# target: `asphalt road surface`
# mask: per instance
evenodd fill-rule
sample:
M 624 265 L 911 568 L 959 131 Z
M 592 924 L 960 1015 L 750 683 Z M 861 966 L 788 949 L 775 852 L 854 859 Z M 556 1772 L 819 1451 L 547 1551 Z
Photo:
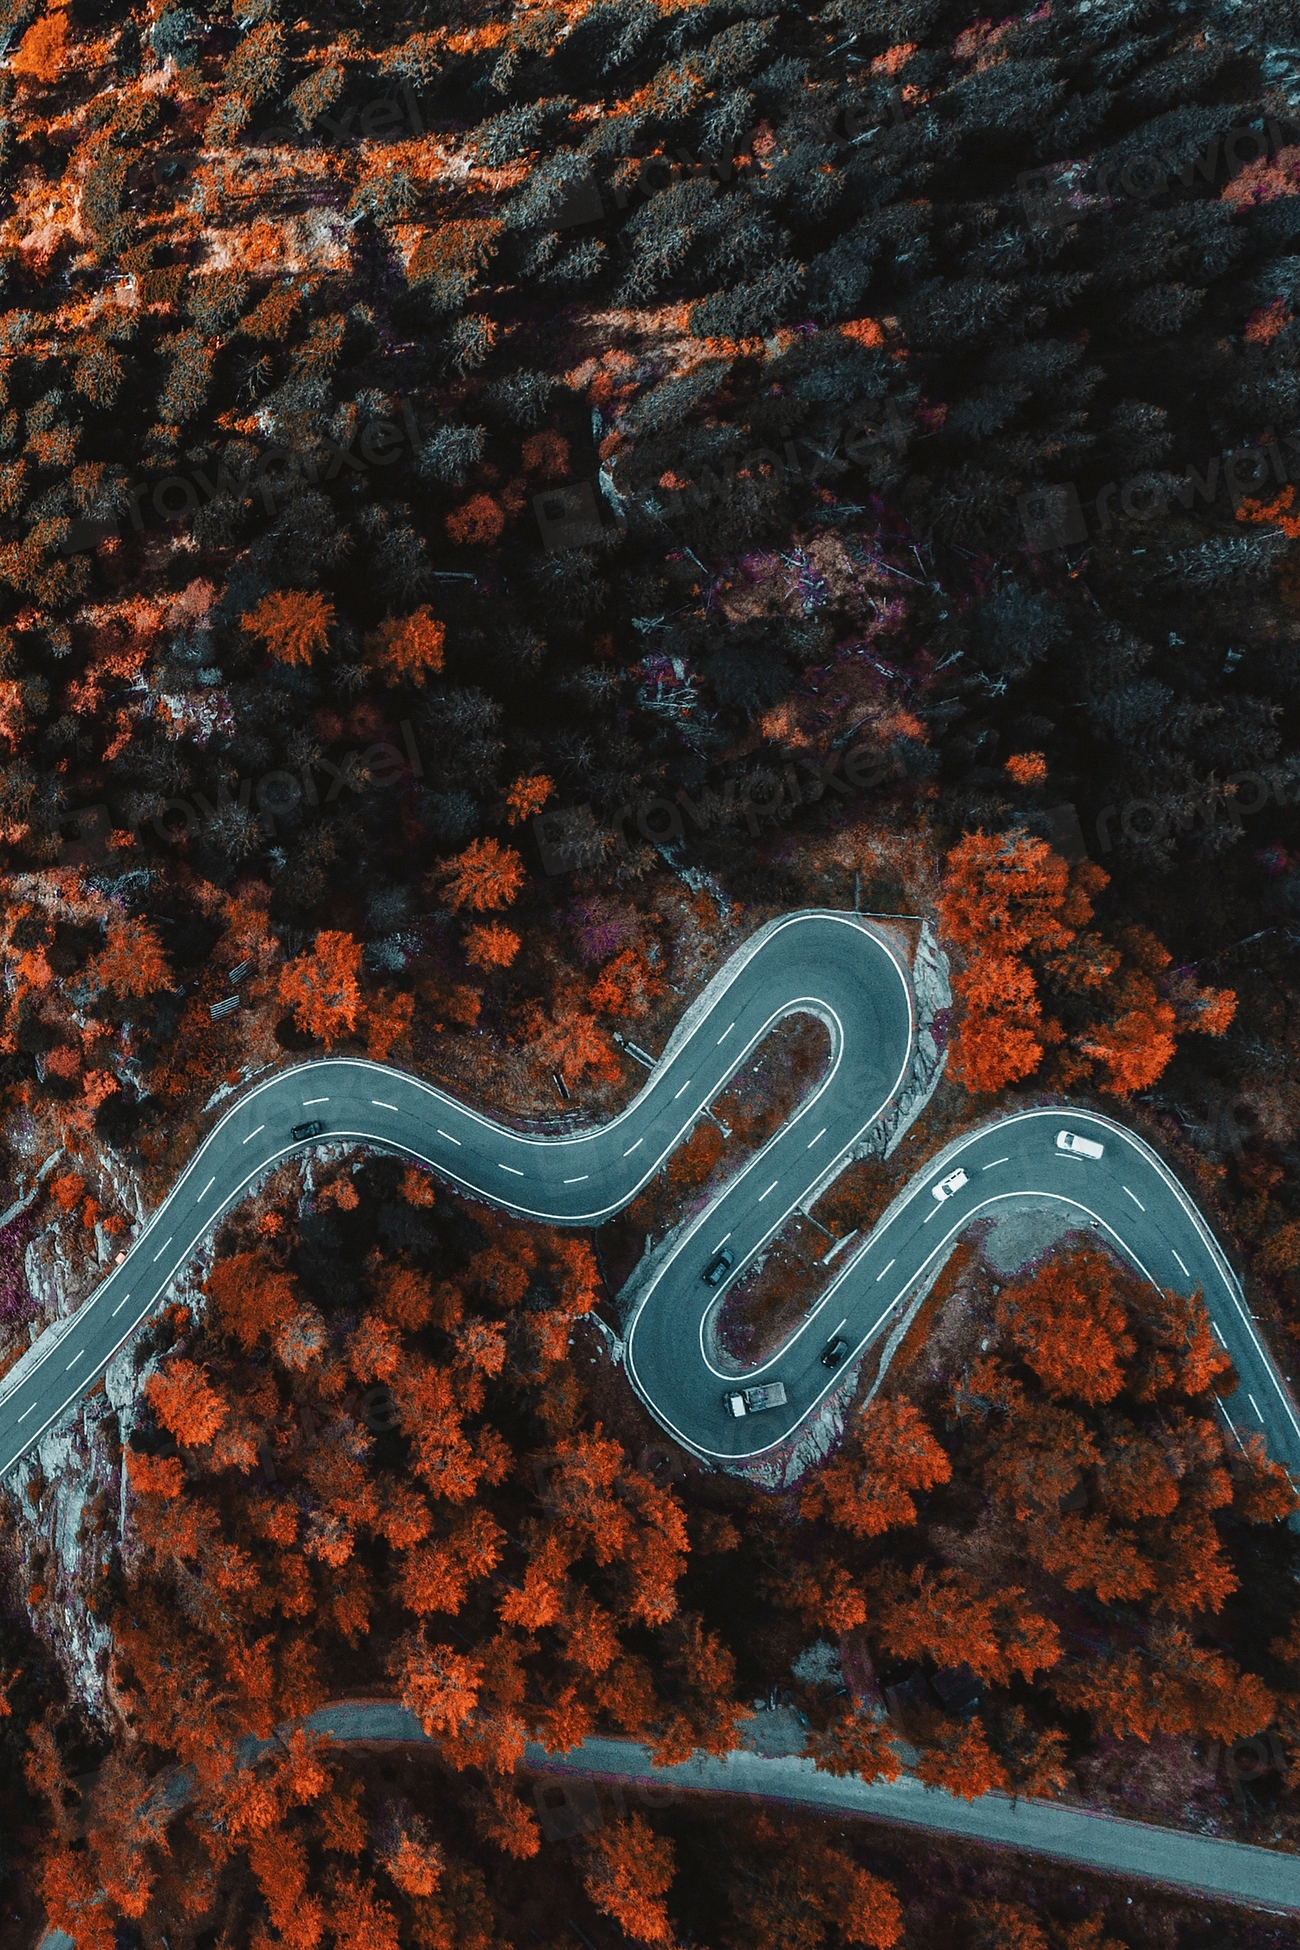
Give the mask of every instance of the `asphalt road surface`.
M 810 1011 L 828 1026 L 832 1053 L 825 1074 L 778 1133 L 688 1226 L 645 1288 L 627 1335 L 630 1380 L 663 1426 L 694 1451 L 709 1458 L 750 1458 L 781 1444 L 816 1408 L 859 1353 L 888 1331 L 900 1308 L 972 1218 L 1030 1194 L 1094 1225 L 1144 1274 L 1159 1285 L 1203 1291 L 1217 1335 L 1231 1356 L 1241 1383 L 1223 1409 L 1238 1438 L 1257 1430 L 1300 1483 L 1300 1419 L 1221 1250 L 1186 1192 L 1153 1150 L 1119 1123 L 1079 1109 L 1023 1112 L 974 1130 L 924 1167 L 864 1242 L 835 1264 L 819 1306 L 773 1359 L 745 1376 L 743 1384 L 781 1380 L 786 1406 L 736 1418 L 723 1403 L 738 1381 L 712 1364 L 705 1349 L 705 1319 L 756 1253 L 891 1103 L 909 1066 L 915 1023 L 907 973 L 884 939 L 853 914 L 818 912 L 790 915 L 740 950 L 690 1011 L 633 1104 L 608 1123 L 573 1136 L 542 1138 L 511 1131 L 402 1070 L 353 1059 L 323 1059 L 279 1072 L 251 1089 L 217 1121 L 159 1209 L 94 1295 L 0 1386 L 0 1475 L 95 1381 L 219 1219 L 270 1166 L 313 1141 L 369 1143 L 424 1161 L 450 1182 L 521 1215 L 563 1224 L 594 1226 L 634 1198 L 781 1016 Z M 735 1256 L 723 1286 L 706 1286 L 702 1273 L 722 1246 Z M 1061 1150 L 1056 1140 L 1063 1129 L 1101 1145 L 1100 1159 Z M 821 1352 L 835 1336 L 848 1340 L 849 1353 L 836 1371 L 822 1365 Z M 317 1140 L 294 1140 L 291 1128 L 311 1120 L 324 1126 Z M 942 1202 L 933 1194 L 957 1170 L 966 1176 Z

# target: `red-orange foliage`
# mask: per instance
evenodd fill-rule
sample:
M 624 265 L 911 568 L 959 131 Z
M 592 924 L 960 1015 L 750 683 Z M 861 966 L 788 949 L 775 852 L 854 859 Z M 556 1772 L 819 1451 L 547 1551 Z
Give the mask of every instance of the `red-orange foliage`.
M 466 958 L 471 964 L 485 969 L 509 967 L 515 959 L 521 945 L 521 938 L 512 930 L 498 923 L 471 926 L 466 935 Z
M 453 911 L 468 907 L 474 913 L 510 905 L 524 884 L 526 873 L 522 858 L 513 848 L 491 838 L 474 841 L 460 854 L 445 863 L 442 874 L 446 887 L 444 898 Z
M 51 7 L 49 11 L 29 27 L 9 64 L 13 72 L 47 83 L 57 81 L 63 68 L 67 47 L 69 28 L 69 14 L 65 7 Z
M 489 545 L 499 539 L 505 527 L 505 515 L 499 503 L 488 493 L 480 492 L 445 517 L 444 525 L 449 538 L 455 544 L 463 546 Z
M 561 997 L 556 1002 L 548 1020 L 539 1004 L 533 1004 L 525 1017 L 525 1033 L 541 1067 L 547 1070 L 558 1070 L 571 1080 L 578 1080 L 590 1072 L 606 1081 L 614 1081 L 622 1072 L 616 1051 L 603 1035 L 595 1017 L 585 1012 L 569 997 Z
M 968 1723 L 938 1722 L 927 1729 L 926 1743 L 916 1769 L 917 1775 L 926 1785 L 943 1789 L 968 1801 L 993 1790 L 1005 1790 L 1010 1784 L 1004 1765 L 991 1748 L 981 1721 L 976 1718 Z
M 204 1286 L 220 1329 L 232 1335 L 245 1350 L 251 1352 L 263 1336 L 275 1336 L 292 1321 L 298 1308 L 293 1282 L 290 1276 L 269 1266 L 259 1253 L 243 1252 L 216 1262 Z
M 634 1018 L 645 1016 L 649 1011 L 651 1002 L 666 987 L 663 978 L 657 975 L 639 949 L 629 948 L 622 952 L 603 969 L 589 991 L 589 1006 L 599 1012 Z
M 895 1526 L 914 1523 L 918 1513 L 910 1492 L 929 1489 L 951 1479 L 951 1464 L 916 1407 L 904 1397 L 879 1399 L 864 1408 L 851 1438 L 834 1460 L 809 1476 L 801 1498 L 801 1514 L 809 1520 L 823 1515 L 860 1538 L 874 1537 Z
M 422 687 L 430 673 L 440 672 L 444 665 L 445 625 L 434 617 L 430 605 L 424 604 L 412 614 L 400 619 L 388 618 L 364 640 L 367 654 L 387 683 L 409 682 Z
M 556 430 L 546 429 L 523 440 L 521 452 L 522 463 L 526 473 L 539 475 L 542 480 L 552 482 L 567 478 L 570 468 L 569 441 Z
M 150 1377 L 145 1392 L 161 1425 L 183 1443 L 199 1446 L 210 1442 L 227 1418 L 228 1404 L 220 1391 L 211 1385 L 206 1370 L 185 1359 L 175 1359 Z
M 539 812 L 552 795 L 555 789 L 552 781 L 544 775 L 519 776 L 506 794 L 508 824 L 517 824 Z
M 675 1851 L 669 1839 L 656 1836 L 642 1815 L 635 1813 L 603 1827 L 584 1849 L 583 1883 L 591 1902 L 636 1941 L 649 1944 L 671 1943 L 673 1937 L 665 1900 L 675 1874 Z
M 264 640 L 271 655 L 279 661 L 291 664 L 309 664 L 315 653 L 328 648 L 329 631 L 335 620 L 334 605 L 318 593 L 289 590 L 269 593 L 251 610 L 240 616 L 241 627 Z
M 313 949 L 290 961 L 280 973 L 279 998 L 292 1007 L 298 1027 L 332 1045 L 339 1037 L 355 1029 L 361 1002 L 359 980 L 363 948 L 349 933 L 322 930 L 316 937 Z
M 1042 840 L 1022 833 L 992 835 L 968 832 L 950 852 L 939 907 L 942 932 L 963 958 L 952 983 L 964 1007 L 953 1045 L 953 1074 L 972 1091 L 995 1091 L 1036 1071 L 1051 1050 L 1050 1079 L 1063 1088 L 1090 1079 L 1112 1094 L 1125 1095 L 1154 1083 L 1174 1055 L 1176 1032 L 1190 1028 L 1221 1035 L 1236 1005 L 1230 991 L 1199 990 L 1189 979 L 1168 974 L 1169 954 L 1145 930 L 1124 930 L 1122 951 L 1088 929 L 1095 897 L 1109 884 L 1105 872 L 1088 860 L 1071 867 Z M 1047 988 L 1059 1013 L 1045 1014 L 1041 989 Z
M 156 929 L 143 917 L 133 917 L 125 921 L 113 920 L 108 923 L 106 947 L 87 964 L 86 973 L 89 978 L 121 999 L 136 998 L 173 986 L 172 973 Z
M 1005 1287 L 997 1306 L 997 1322 L 1052 1396 L 1074 1396 L 1088 1404 L 1111 1401 L 1124 1384 L 1123 1362 L 1135 1352 L 1135 1343 L 1126 1331 L 1127 1317 L 1119 1295 L 1119 1280 L 1114 1262 L 1098 1250 L 1084 1245 L 1069 1255 L 1054 1258 L 1026 1283 Z
M 747 1846 L 733 1859 L 733 1875 L 727 1887 L 728 1908 L 736 1926 L 732 1940 L 754 1946 L 754 1950 L 822 1950 L 829 1944 L 845 1943 L 867 1950 L 891 1950 L 903 1936 L 903 1911 L 890 1885 L 859 1866 L 847 1849 L 824 1835 L 794 1834 L 765 1814 L 753 1819 Z

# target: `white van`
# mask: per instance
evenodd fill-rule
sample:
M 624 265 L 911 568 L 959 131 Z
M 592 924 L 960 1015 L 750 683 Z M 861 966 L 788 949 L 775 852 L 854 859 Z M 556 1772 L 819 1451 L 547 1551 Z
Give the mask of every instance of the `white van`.
M 1056 1145 L 1058 1150 L 1100 1160 L 1104 1154 L 1103 1144 L 1063 1129 L 1057 1136 Z

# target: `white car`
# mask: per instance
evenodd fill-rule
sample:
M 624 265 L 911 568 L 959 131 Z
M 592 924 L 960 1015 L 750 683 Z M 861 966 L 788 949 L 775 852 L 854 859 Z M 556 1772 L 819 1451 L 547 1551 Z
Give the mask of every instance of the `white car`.
M 1100 1159 L 1104 1154 L 1104 1148 L 1102 1144 L 1063 1129 L 1056 1138 L 1056 1148 L 1061 1151 L 1080 1155 L 1094 1159 Z
M 959 1168 L 937 1182 L 932 1188 L 932 1196 L 939 1202 L 943 1202 L 966 1185 L 969 1181 L 967 1172 L 963 1168 Z

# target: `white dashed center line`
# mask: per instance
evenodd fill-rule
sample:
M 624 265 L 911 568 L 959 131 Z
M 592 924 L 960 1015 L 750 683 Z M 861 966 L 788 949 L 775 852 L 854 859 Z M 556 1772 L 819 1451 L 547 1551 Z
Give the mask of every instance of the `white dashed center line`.
M 168 1247 L 173 1242 L 170 1236 L 168 1239 L 154 1256 L 153 1264 L 156 1264 Z
M 437 1128 L 436 1134 L 459 1147 L 462 1142 L 440 1128 Z
M 823 1127 L 823 1129 L 810 1141 L 806 1147 L 808 1149 L 812 1148 L 819 1141 L 821 1137 L 825 1135 L 827 1127 Z
M 524 1176 L 522 1171 L 504 1164 L 498 1163 L 498 1168 L 512 1175 Z
M 397 1113 L 398 1107 L 381 1100 L 371 1100 L 374 1106 L 388 1109 Z
M 302 1107 L 307 1107 L 322 1103 L 326 1103 L 330 1101 L 328 1096 L 307 1100 L 302 1100 Z
M 779 1179 L 773 1181 L 760 1197 L 758 1202 L 762 1202 L 779 1183 Z
M 718 1045 L 725 1040 L 735 1026 L 734 1020 L 718 1039 Z
M 876 1283 L 879 1283 L 885 1276 L 896 1262 L 892 1257 L 888 1263 L 877 1276 Z
M 581 1182 L 587 1182 L 589 1175 L 582 1175 L 580 1176 L 568 1178 L 563 1181 L 565 1185 L 569 1185 Z
M 1176 1250 L 1171 1248 L 1172 1255 L 1178 1264 L 1184 1275 L 1190 1277 L 1189 1269 Z
M 65 1373 L 69 1371 L 85 1354 L 84 1348 L 74 1356 L 72 1361 L 68 1363 L 65 1369 Z
M 716 1254 L 732 1235 L 730 1230 L 717 1244 L 713 1250 Z
M 1252 1394 L 1248 1394 L 1248 1398 L 1257 1417 L 1262 1423 L 1264 1419 L 1259 1409 L 1257 1402 Z
M 212 1177 L 199 1195 L 200 1199 L 205 1197 L 215 1183 L 215 1177 Z
M 676 1101 L 689 1088 L 691 1080 L 688 1078 L 675 1094 L 673 1101 Z
M 643 1138 L 640 1138 L 623 1153 L 624 1157 L 631 1155 L 644 1142 Z
M 996 1167 L 1001 1164 L 1009 1161 L 1009 1156 L 995 1160 L 981 1168 L 985 1171 Z
M 1123 1188 L 1126 1193 L 1141 1210 L 1145 1211 L 1146 1209 L 1141 1200 L 1125 1185 Z
M 266 1128 L 265 1124 L 257 1126 L 255 1130 L 249 1133 L 240 1143 L 246 1144 L 259 1134 Z
M 127 1293 L 112 1311 L 113 1318 L 117 1315 L 127 1303 L 131 1297 Z

